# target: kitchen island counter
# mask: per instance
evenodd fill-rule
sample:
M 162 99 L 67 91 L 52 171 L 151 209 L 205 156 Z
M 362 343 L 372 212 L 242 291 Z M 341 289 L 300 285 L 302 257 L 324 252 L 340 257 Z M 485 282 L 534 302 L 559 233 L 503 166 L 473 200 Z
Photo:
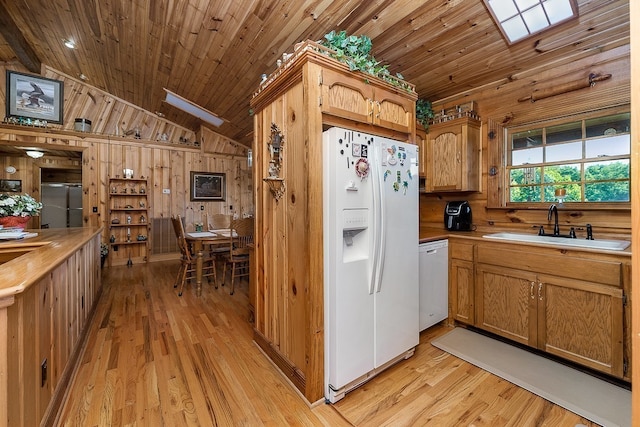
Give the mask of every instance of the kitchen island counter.
M 93 310 L 101 290 L 100 257 L 101 227 L 33 230 L 38 236 L 0 242 L 0 342 L 0 427 L 19 425 L 50 425 L 63 398 L 79 356 Z
M 37 236 L 14 240 L 0 241 L 0 259 L 10 259 L 0 265 L 0 275 L 3 279 L 0 283 L 0 298 L 21 293 L 32 284 L 38 282 L 51 270 L 57 266 L 102 231 L 102 227 L 70 228 L 31 230 L 26 231 L 37 233 Z M 99 252 L 96 252 L 96 257 L 99 257 Z

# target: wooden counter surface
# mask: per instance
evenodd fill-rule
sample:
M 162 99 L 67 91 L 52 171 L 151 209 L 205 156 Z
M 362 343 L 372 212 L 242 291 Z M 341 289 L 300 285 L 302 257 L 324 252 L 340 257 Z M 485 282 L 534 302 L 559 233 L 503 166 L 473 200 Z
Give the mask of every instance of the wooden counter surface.
M 18 257 L 0 265 L 0 299 L 20 293 L 27 289 L 30 285 L 39 281 L 46 274 L 66 259 L 97 234 L 102 231 L 102 227 L 84 227 L 80 228 L 71 228 L 27 230 L 37 232 L 38 236 L 18 240 L 0 241 L 0 252 L 10 252 L 14 251 L 21 252 L 27 250 L 31 250 Z

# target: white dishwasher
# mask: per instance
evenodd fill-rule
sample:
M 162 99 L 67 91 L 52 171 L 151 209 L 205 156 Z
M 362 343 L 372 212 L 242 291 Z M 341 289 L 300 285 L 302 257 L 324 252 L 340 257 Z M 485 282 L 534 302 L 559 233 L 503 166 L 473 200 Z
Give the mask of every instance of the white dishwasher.
M 419 244 L 419 278 L 420 282 L 419 291 L 419 302 L 420 314 L 419 319 L 421 331 L 447 318 L 448 314 L 448 239 Z

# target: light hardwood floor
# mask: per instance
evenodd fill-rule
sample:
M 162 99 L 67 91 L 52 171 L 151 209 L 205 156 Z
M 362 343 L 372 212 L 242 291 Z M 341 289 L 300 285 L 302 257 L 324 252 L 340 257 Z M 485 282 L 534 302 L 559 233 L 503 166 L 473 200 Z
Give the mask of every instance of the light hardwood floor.
M 188 285 L 182 297 L 178 297 L 172 285 L 178 266 L 177 261 L 108 268 L 103 273 L 103 292 L 92 323 L 86 349 L 57 425 L 76 426 L 349 426 L 574 426 L 579 423 L 590 426 L 594 424 L 430 345 L 430 340 L 448 331 L 446 327 L 438 326 L 422 333 L 421 342 L 413 357 L 381 374 L 334 405 L 319 404 L 311 409 L 252 342 L 252 329 L 248 321 L 247 281 L 241 281 L 232 297 L 227 287 L 214 288 L 204 283 L 201 297 L 195 297 L 194 286 Z

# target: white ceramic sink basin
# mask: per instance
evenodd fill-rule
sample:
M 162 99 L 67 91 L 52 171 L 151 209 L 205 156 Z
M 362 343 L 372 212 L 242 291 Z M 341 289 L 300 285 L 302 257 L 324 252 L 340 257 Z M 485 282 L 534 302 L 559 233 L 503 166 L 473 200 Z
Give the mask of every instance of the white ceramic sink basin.
M 526 242 L 559 246 L 569 246 L 586 248 L 610 250 L 620 251 L 626 249 L 631 243 L 625 240 L 607 240 L 603 239 L 597 240 L 589 240 L 578 238 L 577 239 L 560 237 L 542 236 L 531 234 L 507 232 L 500 233 L 488 234 L 483 236 L 484 238 L 500 240 L 504 240 L 518 242 Z

